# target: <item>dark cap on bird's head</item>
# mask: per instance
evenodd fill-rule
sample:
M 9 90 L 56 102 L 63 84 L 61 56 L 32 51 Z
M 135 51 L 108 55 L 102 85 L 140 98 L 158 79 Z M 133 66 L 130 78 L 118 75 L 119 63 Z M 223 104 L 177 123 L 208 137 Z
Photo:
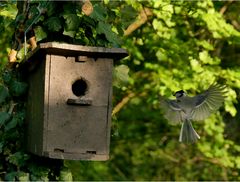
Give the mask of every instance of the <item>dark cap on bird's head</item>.
M 174 92 L 176 93 L 172 95 L 175 96 L 178 98 L 179 97 L 181 97 L 186 94 L 185 93 L 183 90 L 179 90 L 181 91 Z

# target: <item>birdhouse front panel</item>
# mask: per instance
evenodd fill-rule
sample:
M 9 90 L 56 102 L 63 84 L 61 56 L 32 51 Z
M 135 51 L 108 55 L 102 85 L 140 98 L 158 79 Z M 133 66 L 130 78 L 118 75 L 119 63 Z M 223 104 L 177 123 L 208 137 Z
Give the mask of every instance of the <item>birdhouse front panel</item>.
M 126 52 L 121 49 L 111 49 L 53 43 L 49 43 L 40 45 L 36 52 L 31 55 L 28 59 L 30 64 L 37 63 L 29 74 L 28 114 L 28 124 L 28 150 L 35 154 L 52 158 L 80 160 L 107 160 L 109 156 L 110 132 L 111 118 L 112 77 L 113 59 L 126 56 Z
M 110 121 L 108 116 L 111 109 L 111 98 L 112 68 L 113 64 L 111 59 L 96 59 L 90 58 L 86 59 L 82 62 L 73 57 L 67 57 L 52 55 L 50 57 L 50 63 L 48 92 L 48 135 L 49 140 L 47 141 L 46 150 L 49 151 L 49 156 L 57 152 L 68 153 L 73 153 L 105 155 L 109 153 L 108 149 L 109 141 L 109 125 Z

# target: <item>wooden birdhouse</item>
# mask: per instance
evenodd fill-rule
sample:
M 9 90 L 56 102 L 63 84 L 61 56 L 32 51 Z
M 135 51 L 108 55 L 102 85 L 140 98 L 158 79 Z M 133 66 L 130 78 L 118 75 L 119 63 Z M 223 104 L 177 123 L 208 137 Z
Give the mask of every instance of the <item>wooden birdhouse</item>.
M 29 87 L 27 110 L 27 147 L 30 152 L 38 155 L 51 158 L 77 160 L 107 160 L 109 156 L 110 133 L 112 102 L 112 77 L 113 61 L 127 56 L 127 52 L 123 49 L 117 48 L 112 48 L 94 47 L 57 43 L 41 43 L 27 58 L 27 63 L 30 70 L 28 75 Z

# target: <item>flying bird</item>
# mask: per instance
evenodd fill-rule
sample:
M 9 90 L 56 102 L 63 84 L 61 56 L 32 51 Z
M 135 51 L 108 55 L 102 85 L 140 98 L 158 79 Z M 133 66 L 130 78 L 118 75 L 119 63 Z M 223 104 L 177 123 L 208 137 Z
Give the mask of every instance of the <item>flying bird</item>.
M 165 118 L 172 124 L 182 124 L 179 139 L 180 142 L 187 143 L 193 143 L 197 141 L 200 137 L 194 129 L 192 125 L 192 121 L 201 121 L 207 118 L 223 104 L 225 98 L 224 93 L 225 95 L 225 87 L 218 84 L 212 84 L 207 90 L 200 94 L 193 97 L 188 96 L 183 90 L 178 91 L 173 95 L 177 98 L 174 100 L 165 99 L 161 97 L 160 100 L 160 108 L 162 108 Z

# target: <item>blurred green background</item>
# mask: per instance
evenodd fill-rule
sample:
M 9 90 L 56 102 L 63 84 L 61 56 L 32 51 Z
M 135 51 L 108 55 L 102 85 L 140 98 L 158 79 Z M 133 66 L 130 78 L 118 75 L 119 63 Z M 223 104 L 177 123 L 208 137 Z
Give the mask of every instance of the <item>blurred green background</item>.
M 240 18 L 239 13 L 240 1 L 212 1 L 208 0 L 200 1 L 168 0 L 134 1 L 129 0 L 123 1 L 106 1 L 92 1 L 95 13 L 91 18 L 105 23 L 103 27 L 99 25 L 94 31 L 92 27 L 93 36 L 101 32 L 113 46 L 125 48 L 129 54 L 127 58 L 115 63 L 113 90 L 113 107 L 110 160 L 103 162 L 73 161 L 64 161 L 65 171 L 62 175 L 72 175 L 73 180 L 197 180 L 240 180 L 240 119 L 239 115 L 240 81 Z M 159 107 L 158 95 L 173 98 L 172 93 L 181 89 L 186 90 L 189 95 L 197 94 L 208 88 L 214 81 L 227 86 L 227 97 L 223 107 L 209 118 L 202 122 L 193 122 L 194 127 L 202 138 L 195 144 L 186 145 L 178 142 L 180 126 L 172 126 L 165 120 Z M 7 59 L 7 54 L 10 50 L 11 42 L 11 37 L 14 31 L 14 21 L 17 11 L 15 2 L 5 1 L 0 3 L 0 52 L 1 72 L 4 72 Z M 75 34 L 71 34 L 71 38 L 81 40 L 81 35 L 87 31 L 77 27 Z M 93 45 L 90 39 L 81 42 L 86 45 Z M 26 171 L 24 167 L 10 170 Z M 86 16 L 83 22 L 90 20 Z M 6 169 L 2 168 L 2 173 L 6 173 Z M 116 33 L 109 35 L 110 30 Z M 41 39 L 42 34 L 37 34 Z

